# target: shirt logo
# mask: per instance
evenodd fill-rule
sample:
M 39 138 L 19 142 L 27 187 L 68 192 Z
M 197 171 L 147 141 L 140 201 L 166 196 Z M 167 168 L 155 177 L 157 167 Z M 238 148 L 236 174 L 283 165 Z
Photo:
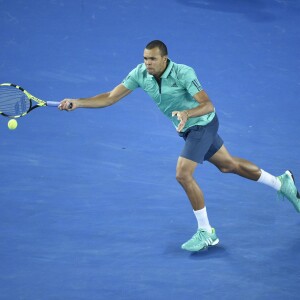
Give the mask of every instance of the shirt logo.
M 172 84 L 171 87 L 178 87 L 176 83 L 176 82 Z

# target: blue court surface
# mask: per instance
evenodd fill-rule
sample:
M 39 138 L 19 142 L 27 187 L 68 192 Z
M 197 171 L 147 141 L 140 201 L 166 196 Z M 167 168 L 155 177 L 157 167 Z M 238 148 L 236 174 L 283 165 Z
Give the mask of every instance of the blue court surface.
M 264 185 L 220 172 L 207 162 L 198 167 L 195 176 L 205 195 L 210 223 L 216 228 L 221 244 L 198 253 L 191 253 L 181 250 L 180 246 L 195 233 L 197 226 L 191 206 L 175 178 L 175 166 L 184 143 L 167 118 L 161 114 L 152 100 L 141 90 L 137 90 L 113 106 L 102 110 L 84 109 L 68 113 L 52 108 L 41 108 L 18 120 L 18 129 L 9 131 L 6 118 L 0 118 L 0 300 L 95 300 L 110 299 L 155 300 L 184 299 L 223 300 L 300 299 L 300 217 L 289 202 L 277 199 L 276 191 Z M 111 90 L 142 60 L 144 47 L 150 40 L 161 39 L 167 44 L 172 61 L 192 66 L 216 107 L 220 122 L 220 133 L 232 155 L 248 159 L 276 176 L 288 169 L 292 170 L 300 188 L 299 138 L 300 134 L 300 3 L 296 0 L 172 0 L 160 1 L 114 0 L 108 1 L 68 0 L 0 0 L 0 81 L 19 84 L 38 97 L 49 100 L 90 96 Z

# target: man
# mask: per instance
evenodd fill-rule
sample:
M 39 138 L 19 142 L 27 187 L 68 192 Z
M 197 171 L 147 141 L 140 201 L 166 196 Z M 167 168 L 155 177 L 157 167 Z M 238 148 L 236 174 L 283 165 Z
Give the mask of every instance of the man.
M 139 65 L 129 73 L 122 83 L 109 92 L 100 94 L 90 98 L 74 99 L 66 99 L 61 102 L 59 109 L 69 111 L 79 108 L 102 108 L 113 104 L 129 94 L 135 89 L 139 87 L 146 91 L 165 115 L 171 119 L 179 134 L 185 141 L 185 145 L 178 159 L 176 173 L 176 178 L 185 191 L 194 211 L 198 224 L 198 229 L 191 239 L 182 245 L 182 249 L 190 251 L 199 251 L 209 246 L 216 245 L 219 241 L 215 229 L 211 227 L 207 215 L 203 194 L 193 175 L 198 164 L 206 160 L 215 165 L 223 173 L 234 173 L 248 179 L 263 183 L 277 190 L 279 195 L 287 198 L 293 205 L 298 213 L 300 210 L 300 197 L 294 182 L 293 174 L 287 170 L 283 175 L 276 177 L 266 172 L 247 160 L 231 156 L 224 145 L 222 140 L 218 133 L 218 119 L 213 104 L 199 82 L 193 69 L 185 65 L 177 64 L 168 59 L 167 47 L 163 42 L 156 40 L 149 43 L 144 50 L 144 63 Z

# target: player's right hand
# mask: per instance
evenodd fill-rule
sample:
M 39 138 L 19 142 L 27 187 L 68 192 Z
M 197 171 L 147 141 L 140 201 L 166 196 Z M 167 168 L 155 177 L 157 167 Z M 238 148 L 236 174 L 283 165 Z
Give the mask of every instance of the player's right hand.
M 76 101 L 76 99 L 65 99 L 61 101 L 58 107 L 61 110 L 71 111 L 77 108 Z

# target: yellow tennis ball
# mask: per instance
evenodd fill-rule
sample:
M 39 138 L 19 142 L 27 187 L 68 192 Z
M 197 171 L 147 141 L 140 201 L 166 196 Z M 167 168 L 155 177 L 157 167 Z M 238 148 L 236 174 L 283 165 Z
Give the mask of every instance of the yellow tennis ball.
M 16 120 L 15 119 L 11 119 L 8 123 L 8 128 L 11 130 L 13 130 L 17 128 L 18 124 Z

